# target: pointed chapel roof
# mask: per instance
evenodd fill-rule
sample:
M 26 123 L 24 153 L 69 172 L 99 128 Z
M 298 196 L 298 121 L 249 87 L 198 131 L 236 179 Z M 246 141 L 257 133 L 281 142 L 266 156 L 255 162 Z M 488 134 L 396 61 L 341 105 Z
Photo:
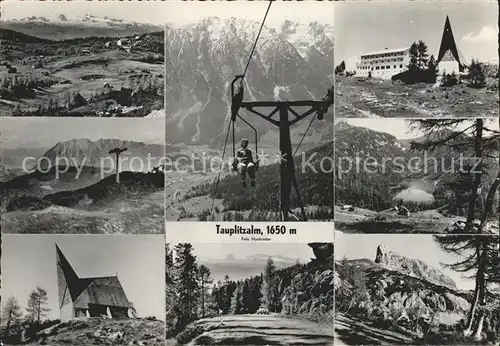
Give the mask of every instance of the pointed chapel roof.
M 73 303 L 76 308 L 88 308 L 88 304 L 93 304 L 122 307 L 129 307 L 130 305 L 127 297 L 117 276 L 101 277 L 79 278 L 56 243 L 57 260 L 58 270 L 61 270 Z M 60 288 L 59 297 L 60 307 L 64 298 L 64 288 Z
M 462 68 L 464 66 L 463 62 L 460 60 L 460 56 L 458 51 L 452 30 L 450 21 L 447 15 L 446 19 L 439 51 L 437 59 L 437 64 L 441 61 L 447 52 L 450 51 L 452 55 Z

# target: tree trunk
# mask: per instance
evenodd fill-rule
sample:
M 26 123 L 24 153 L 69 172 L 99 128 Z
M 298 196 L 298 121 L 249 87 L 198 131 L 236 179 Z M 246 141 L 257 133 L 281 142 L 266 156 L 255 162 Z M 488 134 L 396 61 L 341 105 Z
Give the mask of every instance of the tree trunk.
M 470 313 L 466 330 L 464 332 L 464 336 L 471 336 L 473 333 L 477 335 L 479 327 L 481 330 L 478 334 L 481 334 L 482 329 L 482 325 L 484 320 L 484 313 L 482 313 L 477 326 L 475 333 L 473 331 L 475 313 L 478 305 L 483 307 L 485 304 L 486 287 L 485 276 L 485 268 L 486 264 L 487 248 L 488 244 L 486 241 L 481 244 L 477 245 L 478 263 L 478 270 L 476 276 L 476 282 L 475 297 Z
M 202 276 L 201 285 L 202 301 L 202 318 L 205 318 L 205 301 L 204 303 L 205 296 L 204 283 L 204 279 Z
M 472 328 L 475 314 L 478 302 L 479 302 L 480 296 L 480 277 L 479 270 L 478 268 L 478 273 L 476 274 L 475 283 L 475 288 L 474 299 L 472 303 L 471 302 L 471 307 L 469 311 L 467 322 L 467 326 L 463 333 L 465 337 L 469 337 L 472 333 Z M 480 254 L 480 249 L 476 249 L 476 253 L 478 257 L 482 254 Z
M 474 339 L 477 341 L 481 341 L 483 337 L 482 334 L 484 323 L 485 315 L 484 311 L 483 311 L 479 320 L 476 331 L 474 334 Z
M 477 191 L 480 185 L 481 181 L 482 174 L 476 173 L 471 173 L 474 174 L 474 182 L 471 195 L 469 201 L 468 208 L 468 212 L 465 230 L 465 232 L 470 231 L 475 217 L 476 204 L 478 195 Z M 483 119 L 476 119 L 475 144 L 475 160 L 482 160 L 482 143 L 483 129 L 484 123 Z M 481 169 L 481 164 L 474 169 Z
M 12 315 L 12 311 L 9 311 L 8 319 L 7 321 L 6 330 L 8 331 L 10 327 L 11 323 Z
M 493 211 L 493 207 L 494 197 L 497 189 L 499 188 L 500 184 L 500 172 L 499 172 L 494 182 L 490 187 L 486 200 L 484 210 L 479 229 L 479 232 L 482 232 L 484 225 L 486 222 L 488 215 Z
M 488 244 L 485 240 L 482 244 L 482 250 L 481 255 L 480 264 L 482 279 L 480 283 L 479 292 L 479 307 L 484 308 L 486 301 L 486 288 L 485 271 L 485 267 L 487 263 L 487 256 Z M 484 322 L 485 317 L 485 313 L 484 309 L 481 309 L 480 316 L 474 334 L 474 339 L 478 340 L 482 340 L 482 333 Z

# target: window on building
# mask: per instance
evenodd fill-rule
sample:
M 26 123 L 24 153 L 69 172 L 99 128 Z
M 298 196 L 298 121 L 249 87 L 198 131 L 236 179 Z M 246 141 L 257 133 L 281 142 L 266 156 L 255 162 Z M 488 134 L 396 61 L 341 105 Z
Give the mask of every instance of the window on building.
M 397 67 L 397 65 L 394 65 L 393 68 L 396 69 Z
M 381 69 L 384 69 L 385 67 L 386 66 L 381 66 Z
M 387 65 L 386 68 L 389 69 L 390 69 L 390 65 Z
M 376 66 L 376 70 L 379 70 L 379 66 Z
M 400 64 L 400 68 L 403 68 L 403 66 L 404 65 Z

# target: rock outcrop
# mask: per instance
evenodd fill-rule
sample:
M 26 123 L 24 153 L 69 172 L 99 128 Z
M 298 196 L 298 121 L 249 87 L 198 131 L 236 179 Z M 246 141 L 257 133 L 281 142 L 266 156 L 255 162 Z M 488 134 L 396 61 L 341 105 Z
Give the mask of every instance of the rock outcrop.
M 312 248 L 316 258 L 309 263 L 297 274 L 293 277 L 288 285 L 283 289 L 281 295 L 282 313 L 286 315 L 292 315 L 304 317 L 311 320 L 330 320 L 333 318 L 334 288 L 333 251 L 333 243 L 311 243 L 307 244 Z
M 379 245 L 377 248 L 375 262 L 387 269 L 396 271 L 439 285 L 445 286 L 456 290 L 456 283 L 449 277 L 445 275 L 437 269 L 417 259 L 413 259 L 400 255 L 395 252 L 388 250 L 385 245 Z

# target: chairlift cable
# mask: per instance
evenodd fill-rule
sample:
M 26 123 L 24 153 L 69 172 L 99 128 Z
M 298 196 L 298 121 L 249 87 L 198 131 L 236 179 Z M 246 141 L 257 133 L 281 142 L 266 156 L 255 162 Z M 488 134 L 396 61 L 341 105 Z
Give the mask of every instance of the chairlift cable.
M 293 154 L 293 158 L 295 156 L 304 139 L 307 134 L 307 133 L 312 125 L 317 116 L 315 113 L 311 120 L 299 143 L 295 150 Z
M 217 191 L 220 179 L 220 175 L 222 170 L 227 144 L 229 137 L 230 130 L 231 124 L 233 122 L 230 121 L 227 128 L 226 137 L 224 145 L 223 150 L 221 161 L 221 166 L 218 173 L 214 190 L 210 212 L 210 216 L 212 213 L 215 201 Z M 233 124 L 233 128 L 234 130 L 234 126 Z
M 264 25 L 271 6 L 271 5 L 274 0 L 269 0 L 269 4 L 264 17 L 257 35 L 248 59 L 246 66 L 242 75 L 243 77 L 240 82 L 240 85 L 243 84 L 243 80 L 245 76 L 247 71 L 257 44 Z

